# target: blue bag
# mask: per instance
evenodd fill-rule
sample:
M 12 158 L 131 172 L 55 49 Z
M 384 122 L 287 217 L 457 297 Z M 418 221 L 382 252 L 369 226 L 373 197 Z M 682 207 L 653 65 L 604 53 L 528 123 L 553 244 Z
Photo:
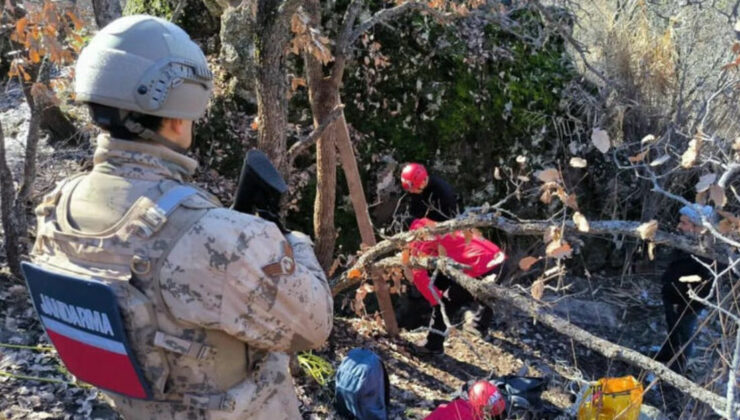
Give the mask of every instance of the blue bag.
M 339 414 L 352 419 L 363 420 L 387 420 L 388 414 L 390 386 L 388 377 L 382 360 L 372 351 L 360 348 L 355 348 L 349 352 L 347 356 L 340 365 L 336 373 L 336 407 Z

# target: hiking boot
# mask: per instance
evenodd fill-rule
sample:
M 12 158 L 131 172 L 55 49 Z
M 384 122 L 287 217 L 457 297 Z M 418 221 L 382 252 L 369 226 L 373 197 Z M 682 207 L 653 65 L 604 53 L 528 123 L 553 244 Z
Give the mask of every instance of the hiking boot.
M 444 353 L 444 347 L 440 345 L 441 346 L 433 346 L 428 343 L 427 339 L 424 339 L 410 344 L 410 348 L 412 352 L 418 355 L 439 355 Z

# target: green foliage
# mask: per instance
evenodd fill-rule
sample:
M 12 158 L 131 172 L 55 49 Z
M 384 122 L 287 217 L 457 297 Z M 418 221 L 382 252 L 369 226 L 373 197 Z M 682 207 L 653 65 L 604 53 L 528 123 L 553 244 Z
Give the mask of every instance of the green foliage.
M 169 20 L 171 19 L 174 8 L 169 0 L 128 0 L 123 11 L 123 15 L 147 14 L 163 18 Z
M 184 0 L 186 2 L 178 17 L 174 23 L 180 25 L 194 40 L 205 40 L 212 39 L 217 42 L 220 25 L 220 20 L 211 13 L 203 1 L 197 0 Z M 146 14 L 156 16 L 164 19 L 171 20 L 179 0 L 127 0 L 123 15 Z M 202 47 L 209 53 L 218 51 L 218 47 L 212 43 L 203 43 Z
M 236 95 L 231 88 L 234 85 L 219 79 L 218 70 L 216 84 L 224 87 L 218 89 L 212 98 L 205 116 L 195 124 L 193 150 L 204 167 L 218 171 L 222 175 L 237 180 L 239 175 L 245 152 L 250 148 L 256 146 L 256 134 L 248 128 L 252 120 L 249 115 L 256 114 L 256 107 Z
M 378 42 L 381 46 L 380 53 L 387 55 L 390 65 L 386 67 L 378 66 L 370 48 L 362 49 L 356 65 L 349 69 L 343 94 L 348 119 L 355 128 L 371 137 L 363 146 L 362 152 L 363 160 L 377 153 L 392 153 L 397 160 L 431 162 L 435 160 L 444 165 L 455 165 L 456 161 L 465 162 L 465 171 L 460 171 L 455 183 L 464 191 L 480 184 L 480 176 L 490 176 L 491 168 L 500 162 L 511 160 L 518 153 L 534 153 L 547 148 L 556 135 L 551 126 L 551 119 L 565 113 L 560 107 L 561 91 L 576 76 L 561 40 L 554 38 L 537 48 L 489 23 L 475 32 L 469 28 L 477 23 L 464 22 L 445 28 L 418 15 L 399 22 L 397 30 L 378 29 L 366 43 Z M 542 24 L 536 14 L 525 11 L 513 18 L 534 35 Z M 483 45 L 475 44 L 483 36 Z

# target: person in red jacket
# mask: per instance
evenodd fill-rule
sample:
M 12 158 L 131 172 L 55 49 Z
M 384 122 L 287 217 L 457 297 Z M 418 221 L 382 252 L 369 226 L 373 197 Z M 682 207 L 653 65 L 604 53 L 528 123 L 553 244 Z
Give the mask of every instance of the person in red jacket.
M 440 303 L 442 303 L 446 314 L 451 317 L 462 306 L 473 303 L 476 307 L 473 319 L 473 326 L 482 336 L 486 335 L 493 314 L 490 308 L 476 301 L 470 293 L 448 277 L 438 273 L 433 285 L 426 269 L 413 269 L 412 273 L 415 286 L 433 307 L 432 315 L 429 326 L 430 330 L 423 342 L 414 344 L 414 348 L 418 353 L 440 354 L 444 351 L 443 347 L 445 336 L 439 333 L 447 330 Z M 445 255 L 455 261 L 471 267 L 464 272 L 471 277 L 483 277 L 501 269 L 506 257 L 497 245 L 478 235 L 468 237 L 460 230 L 443 235 L 436 235 L 414 241 L 409 245 L 412 256 L 438 256 L 440 247 L 444 248 Z M 435 221 L 425 218 L 413 220 L 410 230 L 415 230 L 435 225 Z
M 441 177 L 434 174 L 429 174 L 424 166 L 418 163 L 409 163 L 404 166 L 401 173 L 401 185 L 408 195 L 406 202 L 406 209 L 410 217 L 405 223 L 412 219 L 426 218 L 439 222 L 448 220 L 457 216 L 461 207 L 459 199 L 453 187 Z

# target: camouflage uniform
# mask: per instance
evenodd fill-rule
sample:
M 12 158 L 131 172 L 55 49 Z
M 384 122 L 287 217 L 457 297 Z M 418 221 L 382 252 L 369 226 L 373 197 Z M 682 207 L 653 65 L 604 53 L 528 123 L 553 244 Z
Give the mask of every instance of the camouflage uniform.
M 303 233 L 283 235 L 273 223 L 220 207 L 213 197 L 203 191 L 185 200 L 166 220 L 152 220 L 152 203 L 168 190 L 183 184 L 196 168 L 195 161 L 163 146 L 146 142 L 118 140 L 103 135 L 99 137 L 92 172 L 64 182 L 37 207 L 39 230 L 31 258 L 38 264 L 86 276 L 109 279 L 111 283 L 132 284 L 134 292 L 117 293 L 132 347 L 154 391 L 156 402 L 132 399 L 109 393 L 119 411 L 128 419 L 292 419 L 300 417 L 286 353 L 317 347 L 327 339 L 332 326 L 332 298 L 323 272 L 316 260 L 310 241 Z

